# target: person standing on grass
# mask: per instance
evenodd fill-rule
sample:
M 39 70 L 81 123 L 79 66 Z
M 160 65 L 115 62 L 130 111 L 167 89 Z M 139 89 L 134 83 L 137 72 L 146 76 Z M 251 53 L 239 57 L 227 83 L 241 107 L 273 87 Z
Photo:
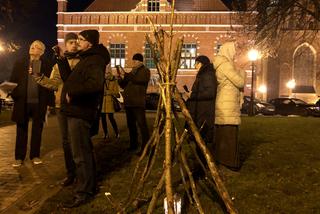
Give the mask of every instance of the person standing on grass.
M 217 87 L 217 80 L 215 74 L 215 70 L 210 62 L 209 57 L 202 55 L 195 58 L 195 67 L 198 72 L 196 78 L 192 87 L 191 93 L 186 103 L 191 116 L 200 132 L 201 136 L 211 152 L 214 144 L 214 120 L 215 102 Z M 192 175 L 202 177 L 204 173 L 201 167 L 196 167 Z M 199 157 L 202 162 L 205 163 L 205 158 L 202 152 L 198 146 L 196 146 L 196 150 Z
M 192 87 L 191 94 L 187 102 L 189 111 L 195 123 L 199 129 L 202 127 L 200 133 L 206 144 L 213 144 L 214 130 L 215 107 L 215 103 L 217 88 L 217 81 L 215 73 L 215 70 L 208 57 L 203 55 L 197 57 L 195 61 L 195 67 L 198 72 L 196 78 Z
M 61 105 L 65 105 L 65 100 L 61 98 L 61 94 L 63 85 L 63 81 L 60 75 L 59 64 L 60 63 L 54 64 L 50 78 L 43 75 L 34 77 L 38 84 L 48 89 L 56 91 L 55 95 L 56 99 L 56 109 L 57 117 L 62 139 L 62 143 L 64 154 L 65 162 L 65 166 L 67 170 L 67 177 L 63 180 L 62 185 L 67 186 L 71 185 L 75 181 L 76 173 L 76 169 L 73 157 L 71 148 L 68 128 L 67 119 L 66 115 L 60 111 Z M 77 47 L 77 34 L 73 33 L 67 33 L 64 40 L 65 44 L 65 51 L 63 55 L 64 56 L 60 56 L 60 50 L 58 46 L 54 47 L 56 57 L 59 62 L 62 58 L 66 58 L 72 71 L 80 59 L 77 55 L 78 50 Z
M 105 46 L 99 43 L 99 32 L 96 30 L 84 30 L 79 33 L 78 38 L 78 47 L 80 60 L 71 73 L 71 69 L 60 76 L 67 78 L 63 86 L 62 94 L 65 94 L 67 102 L 61 110 L 67 116 L 72 150 L 75 163 L 76 163 L 76 171 L 77 179 L 76 186 L 74 191 L 75 195 L 72 201 L 64 203 L 63 206 L 67 208 L 77 207 L 87 202 L 94 197 L 97 188 L 96 183 L 95 164 L 93 148 L 90 133 L 90 129 L 95 119 L 97 118 L 102 95 L 103 95 L 104 79 L 105 70 L 110 61 L 109 53 Z
M 12 91 L 11 96 L 14 100 L 14 104 L 12 116 L 12 120 L 17 124 L 15 155 L 15 163 L 13 163 L 13 167 L 18 167 L 22 165 L 26 157 L 28 137 L 28 129 L 29 119 L 32 118 L 32 130 L 31 137 L 30 156 L 29 154 L 30 159 L 34 165 L 41 164 L 40 153 L 41 142 L 43 126 L 45 119 L 48 105 L 54 106 L 54 96 L 52 91 L 37 84 L 33 77 L 34 72 L 44 76 L 49 77 L 51 72 L 51 65 L 43 56 L 45 50 L 45 46 L 41 41 L 37 40 L 31 43 L 29 51 L 29 57 L 18 61 L 14 65 L 10 81 L 18 84 L 16 88 Z
M 147 124 L 146 119 L 145 110 L 146 98 L 146 94 L 148 83 L 150 79 L 150 71 L 143 63 L 143 57 L 141 53 L 137 53 L 133 55 L 133 67 L 131 71 L 127 73 L 121 73 L 118 81 L 120 86 L 120 87 L 124 89 L 123 95 L 128 129 L 129 129 L 130 143 L 129 151 L 134 151 L 138 149 L 138 137 L 137 124 L 141 132 L 142 137 L 142 143 L 141 148 L 138 154 L 141 154 L 143 150 L 149 139 L 149 133 Z
M 101 120 L 104 133 L 104 140 L 108 140 L 109 136 L 107 125 L 107 115 L 115 133 L 116 139 L 120 139 L 120 135 L 117 124 L 114 118 L 114 115 L 115 111 L 113 103 L 113 99 L 118 98 L 119 94 L 119 86 L 117 80 L 117 79 L 112 73 L 112 71 L 110 67 L 107 70 L 105 79 L 104 90 L 104 94 L 102 107 L 101 112 Z
M 243 89 L 245 82 L 244 74 L 242 74 L 235 68 L 234 59 L 236 54 L 235 43 L 231 42 L 227 42 L 221 46 L 217 56 L 214 58 L 213 63 L 216 70 L 216 73 L 218 84 L 215 111 L 215 143 L 214 156 L 218 164 L 224 165 L 230 169 L 236 171 L 240 169 L 239 152 L 238 133 L 240 122 L 240 91 Z

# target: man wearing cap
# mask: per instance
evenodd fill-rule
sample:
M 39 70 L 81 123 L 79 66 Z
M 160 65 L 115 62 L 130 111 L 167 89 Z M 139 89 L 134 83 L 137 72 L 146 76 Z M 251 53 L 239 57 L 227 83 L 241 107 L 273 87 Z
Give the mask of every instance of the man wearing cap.
M 18 167 L 22 165 L 26 157 L 28 137 L 28 123 L 30 118 L 32 118 L 32 130 L 30 152 L 30 159 L 34 165 L 41 164 L 40 153 L 41 141 L 43 126 L 48 105 L 54 105 L 54 97 L 51 91 L 37 84 L 33 77 L 33 73 L 38 73 L 47 77 L 49 77 L 51 72 L 51 64 L 42 56 L 45 50 L 45 46 L 41 41 L 37 40 L 31 44 L 29 51 L 29 58 L 25 58 L 16 62 L 13 69 L 10 81 L 18 84 L 16 88 L 12 91 L 11 95 L 14 101 L 14 106 L 12 115 L 12 119 L 17 125 L 16 139 L 15 156 L 15 162 L 12 167 Z
M 76 176 L 76 171 L 75 164 L 73 159 L 68 130 L 67 118 L 65 114 L 60 111 L 61 106 L 65 104 L 65 99 L 61 99 L 61 94 L 63 85 L 63 81 L 60 75 L 60 67 L 59 69 L 60 62 L 54 65 L 50 78 L 43 75 L 39 76 L 34 75 L 34 77 L 38 84 L 51 90 L 57 91 L 55 92 L 56 103 L 55 101 L 56 106 L 58 123 L 60 128 L 61 135 L 65 161 L 65 165 L 67 172 L 67 177 L 63 180 L 62 185 L 67 186 L 71 185 L 74 181 Z M 64 58 L 67 60 L 69 65 L 72 70 L 79 61 L 80 60 L 77 56 L 78 49 L 77 48 L 77 40 L 78 36 L 74 33 L 67 33 L 64 40 L 65 44 L 65 51 L 61 57 L 60 49 L 57 45 L 53 48 L 58 61 Z
M 110 61 L 109 51 L 101 44 L 99 44 L 99 32 L 96 30 L 84 30 L 79 33 L 78 38 L 78 47 L 80 60 L 73 70 L 60 75 L 67 80 L 64 83 L 62 94 L 66 96 L 67 104 L 62 106 L 61 111 L 67 115 L 68 119 L 68 125 L 73 155 L 76 166 L 77 183 L 75 189 L 75 196 L 72 202 L 63 204 L 67 208 L 77 207 L 85 203 L 95 195 L 96 189 L 95 163 L 93 153 L 93 148 L 90 136 L 90 129 L 94 120 L 98 115 L 98 108 L 102 100 L 104 81 L 104 75 L 106 67 Z
M 131 72 L 122 74 L 120 75 L 120 79 L 118 80 L 120 87 L 124 89 L 123 95 L 125 108 L 126 112 L 127 121 L 127 125 L 129 129 L 130 143 L 129 150 L 133 151 L 138 149 L 138 139 L 137 124 L 141 132 L 142 137 L 142 143 L 141 148 L 139 154 L 141 154 L 145 146 L 149 139 L 149 134 L 147 125 L 146 120 L 145 112 L 146 94 L 148 83 L 150 79 L 150 71 L 143 63 L 143 56 L 139 53 L 135 53 L 132 59 L 133 61 L 133 67 Z

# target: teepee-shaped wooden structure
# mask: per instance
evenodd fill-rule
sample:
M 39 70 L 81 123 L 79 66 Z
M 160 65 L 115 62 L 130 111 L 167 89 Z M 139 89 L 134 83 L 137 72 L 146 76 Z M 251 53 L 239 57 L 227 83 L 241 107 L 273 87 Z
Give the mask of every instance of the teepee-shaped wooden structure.
M 159 150 L 159 146 L 161 142 L 161 138 L 164 137 L 165 147 L 165 151 L 164 170 L 157 186 L 153 192 L 152 198 L 148 207 L 147 213 L 152 214 L 156 204 L 159 195 L 162 189 L 165 188 L 169 214 L 174 214 L 174 195 L 172 185 L 172 168 L 173 162 L 178 163 L 181 175 L 189 200 L 193 201 L 198 212 L 202 214 L 204 211 L 196 191 L 196 184 L 189 166 L 188 165 L 186 155 L 182 145 L 185 142 L 188 135 L 186 129 L 179 135 L 177 125 L 176 127 L 177 115 L 172 111 L 173 99 L 177 101 L 182 110 L 182 113 L 194 137 L 197 144 L 204 156 L 208 169 L 206 169 L 207 179 L 214 184 L 216 190 L 225 204 L 226 208 L 229 213 L 238 213 L 235 209 L 228 193 L 220 177 L 212 156 L 200 135 L 199 131 L 192 119 L 190 114 L 178 90 L 175 85 L 177 73 L 180 63 L 181 50 L 184 38 L 174 39 L 173 25 L 175 0 L 172 1 L 171 23 L 169 32 L 155 28 L 150 20 L 153 32 L 154 42 L 147 34 L 146 38 L 150 46 L 159 77 L 160 81 L 159 85 L 160 91 L 160 97 L 152 134 L 142 154 L 137 163 L 132 179 L 132 183 L 126 204 L 122 207 L 119 205 L 115 206 L 118 213 L 125 213 L 130 206 L 134 203 L 142 192 L 145 183 L 149 176 Z M 205 164 L 201 163 L 203 169 Z M 196 158 L 201 162 L 199 157 Z M 189 184 L 187 185 L 186 177 Z M 196 152 L 193 153 L 197 156 Z

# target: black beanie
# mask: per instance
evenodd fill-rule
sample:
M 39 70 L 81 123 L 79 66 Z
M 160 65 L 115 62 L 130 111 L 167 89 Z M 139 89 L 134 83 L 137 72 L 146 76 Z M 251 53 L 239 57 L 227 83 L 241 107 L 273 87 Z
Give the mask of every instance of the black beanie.
M 78 37 L 77 34 L 70 32 L 72 33 L 67 33 L 65 36 L 64 41 L 65 43 L 70 40 L 77 40 Z
M 143 62 L 143 55 L 139 53 L 135 53 L 137 54 L 134 54 L 132 60 L 136 60 L 142 62 Z
M 203 64 L 204 65 L 211 63 L 210 62 L 209 58 L 207 56 L 201 55 L 202 56 L 198 56 L 195 60 L 197 62 L 199 62 Z
M 99 44 L 99 32 L 96 30 L 86 30 L 82 31 L 78 34 L 82 36 L 89 42 L 93 45 L 95 45 Z

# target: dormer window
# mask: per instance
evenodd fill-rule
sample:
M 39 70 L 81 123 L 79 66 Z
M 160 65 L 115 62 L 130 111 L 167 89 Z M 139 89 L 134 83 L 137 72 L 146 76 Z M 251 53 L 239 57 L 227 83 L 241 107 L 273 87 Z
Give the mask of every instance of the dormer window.
M 160 11 L 160 0 L 148 0 L 148 11 Z

